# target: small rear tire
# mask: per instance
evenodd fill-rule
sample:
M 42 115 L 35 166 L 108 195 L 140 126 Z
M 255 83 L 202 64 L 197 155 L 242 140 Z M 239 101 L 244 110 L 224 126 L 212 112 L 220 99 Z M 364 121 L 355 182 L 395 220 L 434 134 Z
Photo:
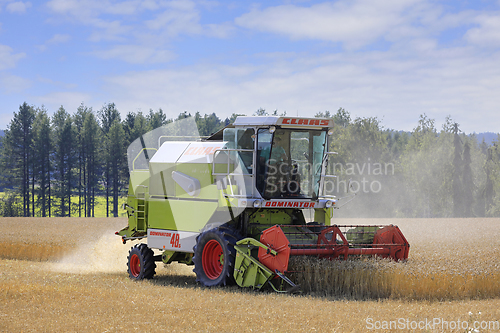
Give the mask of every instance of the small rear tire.
M 128 271 L 130 278 L 135 280 L 148 279 L 152 279 L 155 273 L 156 264 L 154 260 L 154 254 L 152 250 L 148 248 L 146 244 L 137 244 L 129 250 L 128 263 Z

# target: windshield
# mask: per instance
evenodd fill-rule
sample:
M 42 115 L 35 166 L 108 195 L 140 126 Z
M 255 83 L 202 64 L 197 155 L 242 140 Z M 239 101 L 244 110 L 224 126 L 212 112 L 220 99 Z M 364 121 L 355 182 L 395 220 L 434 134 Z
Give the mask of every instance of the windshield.
M 266 129 L 258 129 L 257 163 L 257 189 L 265 199 L 278 198 L 317 198 L 318 194 L 322 163 L 326 140 L 326 132 L 319 130 L 306 130 L 278 129 L 272 134 Z

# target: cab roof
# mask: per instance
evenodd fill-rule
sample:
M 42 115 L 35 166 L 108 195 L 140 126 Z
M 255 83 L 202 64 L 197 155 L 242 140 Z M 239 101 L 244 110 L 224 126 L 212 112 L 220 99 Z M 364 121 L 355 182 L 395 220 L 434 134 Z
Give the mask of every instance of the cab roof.
M 311 118 L 279 116 L 238 116 L 233 124 L 236 127 L 261 126 L 277 126 L 299 128 L 329 128 L 334 126 L 333 120 L 326 118 Z
M 221 141 L 223 138 L 223 133 L 224 129 L 238 127 L 258 127 L 279 126 L 287 128 L 299 128 L 304 129 L 308 128 L 313 129 L 331 128 L 335 125 L 332 119 L 324 118 L 313 118 L 269 116 L 239 116 L 235 119 L 234 123 L 227 126 L 205 139 L 208 141 L 214 140 L 215 141 Z

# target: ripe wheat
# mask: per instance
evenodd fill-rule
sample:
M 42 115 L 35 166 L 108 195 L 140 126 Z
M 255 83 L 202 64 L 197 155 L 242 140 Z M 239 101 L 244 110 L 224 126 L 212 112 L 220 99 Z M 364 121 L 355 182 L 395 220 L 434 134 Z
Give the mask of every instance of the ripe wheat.
M 356 299 L 370 299 L 387 298 L 409 300 L 434 300 L 483 299 L 500 297 L 500 219 L 402 219 L 396 220 L 350 219 L 335 221 L 339 224 L 398 224 L 411 245 L 409 259 L 405 262 L 368 258 L 350 261 L 333 261 L 310 258 L 292 257 L 289 269 L 296 272 L 291 276 L 301 287 L 302 293 L 331 298 Z M 113 235 L 113 230 L 118 230 L 126 225 L 126 219 L 44 218 L 0 218 L 0 258 L 39 261 L 58 261 L 57 270 L 71 272 L 103 272 L 111 270 L 126 274 L 126 254 L 131 245 L 122 245 L 119 238 Z M 186 267 L 185 273 L 192 275 L 190 268 Z
M 411 245 L 409 259 L 404 262 L 395 262 L 387 259 L 365 258 L 357 260 L 343 261 L 301 257 L 291 258 L 290 270 L 298 272 L 293 274 L 296 281 L 304 292 L 320 296 L 353 299 L 393 298 L 411 300 L 436 300 L 481 299 L 500 297 L 500 219 L 401 219 L 390 223 L 398 224 Z M 374 219 L 348 220 L 349 224 L 367 224 L 374 223 Z

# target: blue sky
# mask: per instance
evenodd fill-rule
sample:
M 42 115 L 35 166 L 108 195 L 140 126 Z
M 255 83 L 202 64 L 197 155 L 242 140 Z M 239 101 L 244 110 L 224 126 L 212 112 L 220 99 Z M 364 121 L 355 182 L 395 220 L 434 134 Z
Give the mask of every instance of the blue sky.
M 74 0 L 26 1 L 0 0 L 0 129 L 4 129 L 23 101 L 38 107 L 44 105 L 50 115 L 62 105 L 72 115 L 82 102 L 96 110 L 113 101 L 123 116 L 127 113 L 162 108 L 170 118 L 185 110 L 202 114 L 216 112 L 221 119 L 234 113 L 251 114 L 259 108 L 284 112 L 290 115 L 312 116 L 319 111 L 335 111 L 342 106 L 354 117 L 378 117 L 386 129 L 411 130 L 416 126 L 420 115 L 424 113 L 435 120 L 438 130 L 449 114 L 464 132 L 500 132 L 500 1 L 356 0 L 324 1 L 252 1 Z

